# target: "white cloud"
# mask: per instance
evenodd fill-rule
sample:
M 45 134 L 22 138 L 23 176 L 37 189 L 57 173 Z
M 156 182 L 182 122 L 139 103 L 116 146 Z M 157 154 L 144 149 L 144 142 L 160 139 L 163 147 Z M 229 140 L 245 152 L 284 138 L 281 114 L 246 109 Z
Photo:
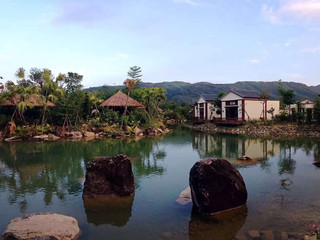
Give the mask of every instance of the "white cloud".
M 293 44 L 292 43 L 292 42 L 289 41 L 284 44 L 286 46 L 284 47 L 288 47 Z
M 280 2 L 280 6 L 276 8 L 267 4 L 263 4 L 261 9 L 262 15 L 266 20 L 273 24 L 290 24 L 294 23 L 301 24 L 320 25 L 320 0 L 284 0 Z
M 304 53 L 308 53 L 318 55 L 320 55 L 320 46 L 316 46 L 318 47 L 308 48 L 306 48 L 301 51 Z
M 249 59 L 250 63 L 256 64 L 260 62 L 259 61 L 258 59 L 250 59 L 250 61 Z
M 194 6 L 198 6 L 203 4 L 203 2 L 199 0 L 172 0 L 175 2 L 179 3 L 183 3 L 188 4 Z

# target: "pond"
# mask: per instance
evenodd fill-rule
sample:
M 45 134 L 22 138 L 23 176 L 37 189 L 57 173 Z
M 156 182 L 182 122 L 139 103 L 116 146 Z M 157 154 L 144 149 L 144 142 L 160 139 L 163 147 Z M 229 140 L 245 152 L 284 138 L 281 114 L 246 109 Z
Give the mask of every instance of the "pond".
M 2 233 L 12 218 L 35 212 L 54 212 L 68 215 L 76 218 L 82 231 L 80 239 L 143 239 L 223 239 L 228 240 L 245 234 L 252 229 L 272 229 L 282 232 L 305 232 L 312 223 L 320 224 L 320 191 L 317 191 L 320 180 L 320 170 L 311 163 L 320 160 L 320 141 L 311 139 L 279 140 L 269 140 L 219 134 L 206 134 L 180 128 L 171 133 L 158 138 L 129 139 L 123 140 L 109 139 L 80 142 L 65 141 L 37 143 L 25 142 L 6 144 L 0 144 L 0 229 Z M 181 205 L 176 202 L 178 196 L 188 185 L 189 172 L 195 161 L 208 157 L 222 157 L 229 160 L 238 168 L 244 179 L 248 192 L 247 209 L 240 213 L 221 219 L 203 219 L 192 212 L 192 204 Z M 135 177 L 136 191 L 133 199 L 124 203 L 116 203 L 112 206 L 88 206 L 83 204 L 82 193 L 86 163 L 96 156 L 112 156 L 122 152 L 131 158 Z M 257 159 L 257 164 L 245 165 L 235 159 L 244 155 Z

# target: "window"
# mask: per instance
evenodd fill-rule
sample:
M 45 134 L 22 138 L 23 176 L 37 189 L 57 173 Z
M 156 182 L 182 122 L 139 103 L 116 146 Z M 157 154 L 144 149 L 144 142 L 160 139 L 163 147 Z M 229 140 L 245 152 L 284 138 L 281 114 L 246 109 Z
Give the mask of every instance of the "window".
M 237 105 L 238 103 L 238 101 L 236 100 L 234 101 L 226 101 L 226 105 L 228 106 L 233 105 Z

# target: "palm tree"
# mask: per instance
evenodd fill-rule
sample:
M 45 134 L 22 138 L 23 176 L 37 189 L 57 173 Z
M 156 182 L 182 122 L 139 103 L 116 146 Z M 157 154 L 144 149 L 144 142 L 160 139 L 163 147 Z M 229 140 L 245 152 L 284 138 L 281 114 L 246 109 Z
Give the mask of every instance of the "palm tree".
M 124 81 L 124 85 L 126 86 L 128 92 L 126 102 L 125 108 L 124 112 L 122 116 L 121 126 L 120 129 L 122 129 L 124 120 L 125 115 L 126 116 L 128 108 L 128 102 L 130 94 L 135 87 L 139 84 L 141 80 L 139 79 L 127 79 Z
M 53 104 L 57 100 L 59 95 L 63 95 L 63 89 L 59 88 L 58 83 L 58 77 L 55 82 L 54 80 L 50 70 L 46 69 L 44 69 L 42 76 L 42 85 L 40 90 L 41 92 L 41 98 L 43 106 L 43 110 L 41 123 L 44 124 L 46 119 L 46 113 L 49 101 L 53 102 Z

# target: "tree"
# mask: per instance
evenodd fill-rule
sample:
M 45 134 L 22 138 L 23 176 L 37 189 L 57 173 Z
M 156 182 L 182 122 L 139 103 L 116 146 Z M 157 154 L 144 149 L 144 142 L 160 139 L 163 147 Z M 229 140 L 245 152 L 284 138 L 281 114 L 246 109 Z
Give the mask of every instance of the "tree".
M 67 92 L 74 92 L 82 88 L 83 86 L 82 87 L 81 83 L 83 79 L 83 75 L 77 74 L 79 73 L 68 72 L 67 77 L 66 75 L 63 79 L 63 85 Z
M 144 76 L 140 73 L 142 72 L 141 67 L 139 67 L 135 65 L 136 66 L 130 67 L 130 68 L 127 74 L 127 75 L 130 79 L 134 79 L 134 80 L 138 81 L 138 84 L 141 80 L 141 77 Z
M 320 124 L 320 97 L 316 97 L 314 100 L 314 117 L 318 124 Z
M 140 81 L 141 80 L 135 79 L 127 79 L 124 81 L 124 85 L 126 86 L 128 92 L 126 102 L 124 113 L 123 112 L 121 123 L 121 129 L 122 129 L 125 116 L 126 116 L 128 108 L 128 102 L 130 94 L 132 91 L 137 85 Z M 129 73 L 128 74 L 129 76 Z
M 278 88 L 278 92 L 280 96 L 280 101 L 282 105 L 289 106 L 289 114 L 290 112 L 290 105 L 294 103 L 295 101 L 295 95 L 294 90 L 290 89 L 285 89 L 280 81 Z
M 219 109 L 215 112 L 219 115 L 221 115 L 221 98 L 224 94 L 225 96 L 225 92 L 219 92 L 218 95 L 214 100 L 213 105 L 217 108 Z

